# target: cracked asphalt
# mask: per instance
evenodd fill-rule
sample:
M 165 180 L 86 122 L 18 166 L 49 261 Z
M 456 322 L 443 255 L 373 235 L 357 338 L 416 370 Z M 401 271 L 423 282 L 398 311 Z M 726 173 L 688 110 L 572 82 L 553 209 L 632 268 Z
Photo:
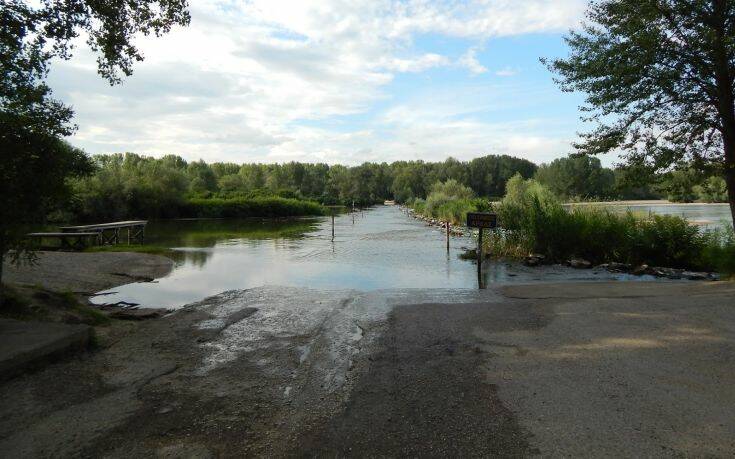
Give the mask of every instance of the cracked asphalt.
M 731 283 L 588 282 L 500 286 L 481 291 L 436 289 L 357 291 L 313 290 L 290 287 L 265 287 L 224 293 L 186 307 L 162 319 L 146 322 L 115 335 L 115 341 L 103 348 L 0 384 L 0 451 L 4 457 L 283 457 L 630 456 L 732 456 L 735 446 L 735 285 Z

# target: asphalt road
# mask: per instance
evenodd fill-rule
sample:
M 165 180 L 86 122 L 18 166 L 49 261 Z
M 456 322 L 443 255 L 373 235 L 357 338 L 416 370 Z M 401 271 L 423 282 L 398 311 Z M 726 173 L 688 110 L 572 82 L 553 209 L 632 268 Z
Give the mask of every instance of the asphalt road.
M 259 456 L 283 457 L 514 456 L 732 456 L 735 442 L 735 283 L 634 283 L 614 282 L 519 285 L 493 288 L 485 291 L 453 290 L 320 291 L 272 287 L 225 293 L 161 319 L 144 323 L 109 346 L 79 359 L 62 362 L 0 385 L 0 451 L 9 457 L 77 456 L 114 457 L 224 457 Z

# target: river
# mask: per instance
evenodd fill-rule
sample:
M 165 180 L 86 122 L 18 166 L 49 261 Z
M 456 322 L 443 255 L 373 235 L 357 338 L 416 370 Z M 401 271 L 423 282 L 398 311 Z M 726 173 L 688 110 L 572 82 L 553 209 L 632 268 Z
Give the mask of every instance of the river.
M 634 213 L 647 215 L 652 214 L 680 216 L 706 229 L 712 229 L 725 226 L 732 225 L 732 219 L 729 204 L 723 203 L 673 203 L 666 201 L 623 201 L 619 202 L 608 202 L 573 204 L 566 205 L 570 207 L 577 205 L 586 205 L 599 206 L 611 209 L 618 212 L 623 212 L 630 211 Z
M 530 268 L 514 262 L 491 260 L 484 263 L 482 278 L 478 280 L 475 262 L 458 258 L 467 248 L 474 248 L 475 240 L 469 237 L 453 237 L 447 252 L 444 234 L 440 230 L 408 217 L 394 206 L 379 206 L 354 215 L 344 214 L 335 218 L 335 240 L 331 241 L 331 222 L 329 218 L 303 219 L 286 221 L 248 220 L 152 221 L 147 230 L 147 243 L 172 248 L 176 266 L 169 275 L 150 283 L 134 283 L 111 289 L 93 300 L 98 303 L 113 303 L 124 301 L 148 307 L 176 308 L 224 291 L 269 286 L 307 287 L 321 289 L 353 289 L 362 291 L 403 288 L 438 288 L 477 289 L 481 284 L 522 282 L 526 283 L 569 280 L 649 279 L 599 270 L 576 270 L 561 266 Z

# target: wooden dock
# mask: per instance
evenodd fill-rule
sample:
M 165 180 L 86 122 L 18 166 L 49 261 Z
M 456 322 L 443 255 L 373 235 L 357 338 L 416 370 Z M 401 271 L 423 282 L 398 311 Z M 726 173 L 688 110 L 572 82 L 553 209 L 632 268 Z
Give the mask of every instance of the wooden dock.
M 123 237 L 129 246 L 132 242 L 140 243 L 144 241 L 147 221 L 136 220 L 132 221 L 123 221 L 99 224 L 61 227 L 59 232 L 40 232 L 30 233 L 25 236 L 32 241 L 37 241 L 38 246 L 44 247 L 43 242 L 49 240 L 56 240 L 60 242 L 59 248 L 63 250 L 81 250 L 90 245 L 120 244 L 121 240 L 121 232 L 124 232 Z
M 116 244 L 120 243 L 121 231 L 126 231 L 127 244 L 131 244 L 131 242 L 143 242 L 145 235 L 145 228 L 148 222 L 144 220 L 132 220 L 90 225 L 68 226 L 59 228 L 64 233 L 98 233 L 98 245 L 112 244 Z

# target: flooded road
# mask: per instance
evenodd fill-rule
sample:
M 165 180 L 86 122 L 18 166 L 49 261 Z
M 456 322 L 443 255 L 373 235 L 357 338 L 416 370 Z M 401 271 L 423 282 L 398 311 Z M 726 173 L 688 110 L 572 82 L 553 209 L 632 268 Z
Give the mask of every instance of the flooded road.
M 284 221 L 222 220 L 151 222 L 148 232 L 148 244 L 173 248 L 177 264 L 171 274 L 152 283 L 134 283 L 112 289 L 96 299 L 97 303 L 113 303 L 123 301 L 149 307 L 177 308 L 221 292 L 265 286 L 305 287 L 319 289 L 352 289 L 366 291 L 385 289 L 437 288 L 460 289 L 477 289 L 479 285 L 475 262 L 460 259 L 459 255 L 476 245 L 476 240 L 470 237 L 453 237 L 447 252 L 444 234 L 437 229 L 408 217 L 396 207 L 380 206 L 354 214 L 343 214 L 335 218 L 335 240 L 331 241 L 331 222 L 329 218 Z M 632 280 L 641 278 L 593 270 L 580 271 L 560 266 L 529 268 L 517 263 L 489 260 L 484 265 L 483 284 L 595 280 Z

